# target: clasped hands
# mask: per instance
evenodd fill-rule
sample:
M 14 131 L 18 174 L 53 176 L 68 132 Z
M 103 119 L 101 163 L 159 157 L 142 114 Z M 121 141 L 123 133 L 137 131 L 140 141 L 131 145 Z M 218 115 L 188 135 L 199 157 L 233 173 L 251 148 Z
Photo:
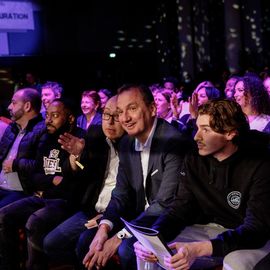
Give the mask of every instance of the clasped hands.
M 105 266 L 110 258 L 112 258 L 116 253 L 118 248 L 122 241 L 115 236 L 111 237 L 113 238 L 108 239 L 108 233 L 101 227 L 100 227 L 89 248 L 89 250 L 85 257 L 83 261 L 84 266 L 89 270 L 93 269 L 94 268 L 99 269 Z

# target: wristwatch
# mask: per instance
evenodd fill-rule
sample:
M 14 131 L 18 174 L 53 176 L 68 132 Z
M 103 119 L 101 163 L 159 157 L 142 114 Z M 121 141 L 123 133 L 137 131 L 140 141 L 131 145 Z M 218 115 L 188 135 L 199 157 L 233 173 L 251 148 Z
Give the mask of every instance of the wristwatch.
M 117 238 L 122 240 L 122 239 L 126 238 L 126 234 L 124 230 L 119 231 L 116 235 L 117 237 Z
M 124 228 L 121 230 L 116 234 L 117 238 L 122 240 L 124 238 L 131 238 L 132 236 L 132 234 L 131 234 Z

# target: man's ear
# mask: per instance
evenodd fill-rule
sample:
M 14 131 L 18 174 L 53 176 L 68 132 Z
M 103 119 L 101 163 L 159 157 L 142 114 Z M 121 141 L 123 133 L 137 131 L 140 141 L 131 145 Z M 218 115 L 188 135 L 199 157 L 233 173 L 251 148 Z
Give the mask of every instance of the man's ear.
M 153 102 L 150 104 L 151 114 L 152 116 L 156 116 L 157 110 L 157 108 L 155 102 Z
M 237 130 L 231 130 L 233 131 L 229 131 L 226 135 L 228 141 L 232 141 L 234 137 L 238 135 L 238 134 Z
M 28 101 L 24 103 L 24 109 L 27 113 L 28 112 L 30 111 L 32 107 L 30 101 Z

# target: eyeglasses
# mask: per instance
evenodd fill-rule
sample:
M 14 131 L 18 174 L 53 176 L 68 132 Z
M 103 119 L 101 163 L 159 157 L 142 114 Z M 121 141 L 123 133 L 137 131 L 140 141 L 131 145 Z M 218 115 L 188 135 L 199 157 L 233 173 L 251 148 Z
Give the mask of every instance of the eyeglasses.
M 119 122 L 119 116 L 120 115 L 116 114 L 102 113 L 102 119 L 108 121 L 109 121 L 112 117 L 115 122 Z

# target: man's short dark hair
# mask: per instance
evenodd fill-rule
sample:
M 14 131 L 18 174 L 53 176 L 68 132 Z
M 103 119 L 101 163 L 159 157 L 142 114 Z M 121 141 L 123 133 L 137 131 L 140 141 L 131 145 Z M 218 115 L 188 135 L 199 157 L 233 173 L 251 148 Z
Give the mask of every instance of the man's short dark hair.
M 132 89 L 138 89 L 141 94 L 146 105 L 149 105 L 153 103 L 154 102 L 154 98 L 152 93 L 150 89 L 150 88 L 145 85 L 129 84 L 125 84 L 127 85 L 124 85 L 117 90 L 118 95 L 126 91 L 128 91 Z
M 40 94 L 36 89 L 30 88 L 24 88 L 19 90 L 23 92 L 22 98 L 24 102 L 30 102 L 32 109 L 37 113 L 39 113 L 41 108 L 41 98 Z
M 249 124 L 246 116 L 243 112 L 240 105 L 234 101 L 230 100 L 212 100 L 202 105 L 198 109 L 198 114 L 203 115 L 205 114 L 210 116 L 210 125 L 211 129 L 218 133 L 224 134 L 225 132 L 229 132 L 235 130 L 237 131 L 237 136 L 233 140 L 234 143 L 238 144 L 240 139 L 248 133 L 249 129 Z
M 41 89 L 48 88 L 50 88 L 54 93 L 56 95 L 62 96 L 63 92 L 63 88 L 61 84 L 57 82 L 47 81 L 46 83 L 42 85 Z
M 73 101 L 67 98 L 66 98 L 60 97 L 62 98 L 57 98 L 52 101 L 52 103 L 54 102 L 58 102 L 63 104 L 64 108 L 68 115 L 72 115 L 75 116 L 76 114 L 76 107 Z

